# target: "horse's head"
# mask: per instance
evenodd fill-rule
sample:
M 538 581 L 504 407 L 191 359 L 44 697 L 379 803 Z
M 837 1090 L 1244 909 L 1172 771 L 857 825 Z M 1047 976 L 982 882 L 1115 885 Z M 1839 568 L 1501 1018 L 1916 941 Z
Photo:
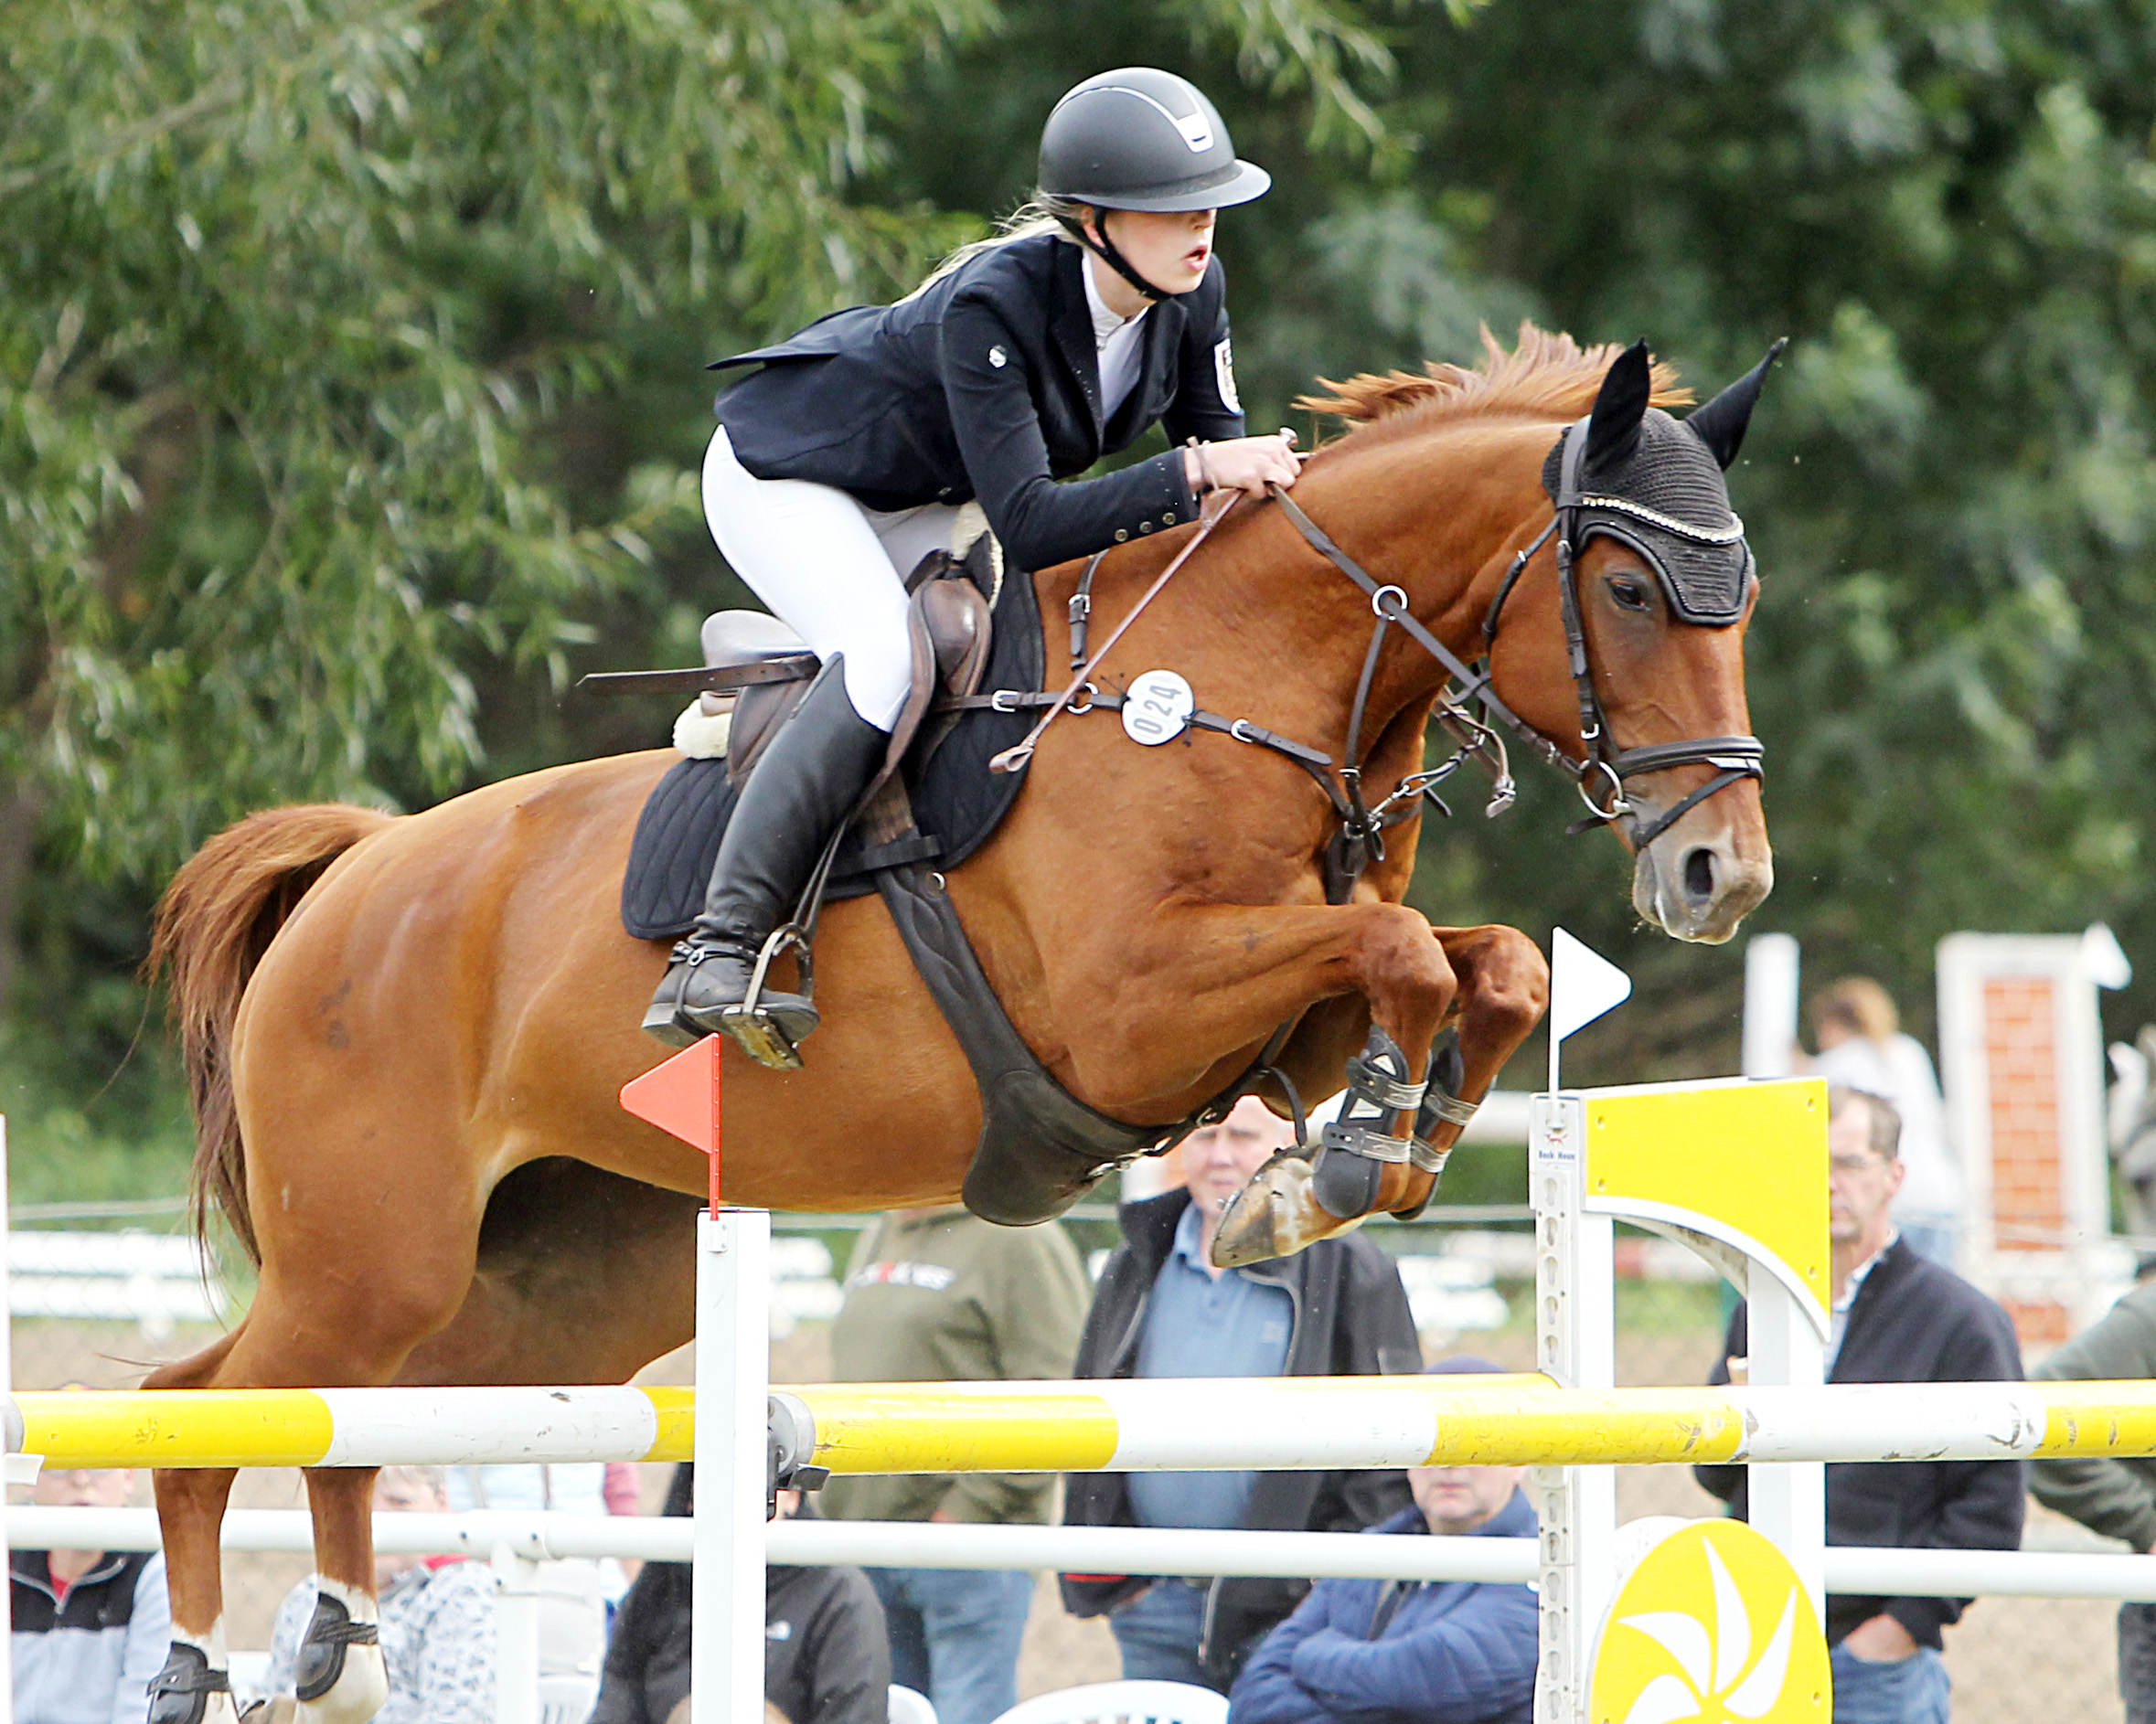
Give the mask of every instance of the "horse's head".
M 1524 720 L 1582 765 L 1581 792 L 1636 854 L 1633 901 L 1640 916 L 1679 939 L 1720 943 L 1772 888 L 1772 859 L 1759 793 L 1760 748 L 1748 733 L 1742 644 L 1759 583 L 1724 484 L 1772 357 L 1682 421 L 1649 403 L 1656 383 L 1644 344 L 1622 353 L 1607 369 L 1591 413 L 1568 429 L 1542 463 L 1542 485 L 1557 516 L 1535 554 L 1490 607 L 1491 664 L 1497 691 Z

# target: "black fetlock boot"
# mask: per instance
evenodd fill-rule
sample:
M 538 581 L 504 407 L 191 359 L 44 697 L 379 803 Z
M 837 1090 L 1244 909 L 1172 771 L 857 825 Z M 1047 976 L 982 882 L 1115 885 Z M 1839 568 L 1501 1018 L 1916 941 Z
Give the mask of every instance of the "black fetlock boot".
M 760 956 L 771 933 L 789 919 L 828 839 L 850 814 L 884 758 L 891 737 L 858 716 L 845 690 L 842 656 L 830 658 L 752 770 L 733 809 L 718 854 L 703 914 L 672 953 L 672 962 L 644 1018 L 643 1028 L 672 1046 L 688 1047 L 710 1033 L 731 1034 L 760 1063 L 777 1069 L 799 1068 L 798 1044 L 817 1026 L 817 1013 L 808 997 L 763 988 L 752 1010 L 742 1010 Z

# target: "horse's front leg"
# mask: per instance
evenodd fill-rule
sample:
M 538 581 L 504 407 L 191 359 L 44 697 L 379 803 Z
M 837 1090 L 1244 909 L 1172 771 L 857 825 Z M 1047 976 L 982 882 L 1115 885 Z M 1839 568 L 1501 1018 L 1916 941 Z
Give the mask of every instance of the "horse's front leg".
M 1373 1009 L 1372 1038 L 1359 1059 L 1350 1061 L 1350 1094 L 1340 1132 L 1313 1156 L 1306 1148 L 1284 1150 L 1260 1170 L 1223 1218 L 1212 1255 L 1223 1268 L 1287 1255 L 1342 1232 L 1380 1210 L 1413 1216 L 1427 1202 L 1468 1112 L 1488 1092 L 1500 1070 L 1539 1020 L 1547 1002 L 1548 965 L 1531 939 L 1508 927 L 1430 930 L 1457 987 L 1446 1019 L 1457 1032 L 1457 1054 L 1450 1060 L 1430 1059 L 1426 1042 L 1401 1042 Z M 1394 1082 L 1409 1054 L 1420 1055 L 1425 1093 L 1404 1126 L 1382 1123 Z
M 1254 1229 L 1250 1202 L 1240 1198 L 1226 1226 L 1242 1217 L 1239 1262 L 1282 1255 L 1346 1228 L 1369 1213 L 1411 1201 L 1406 1144 L 1414 1133 L 1433 1040 L 1453 1013 L 1457 982 L 1443 948 L 1421 913 L 1396 903 L 1369 901 L 1340 906 L 1172 905 L 1157 915 L 1144 938 L 1117 944 L 1117 977 L 1065 1017 L 1088 1028 L 1069 1050 L 1077 1092 L 1109 1111 L 1158 1105 L 1158 1099 L 1223 1082 L 1221 1064 L 1246 1059 L 1253 1040 L 1323 1000 L 1358 995 L 1369 1006 L 1370 1042 L 1349 1071 L 1361 1100 L 1336 1138 L 1351 1140 L 1311 1184 L 1307 1161 L 1277 1174 L 1293 1182 Z
M 1436 928 L 1433 931 L 1460 982 L 1456 1012 L 1457 1053 L 1451 1059 L 1433 1059 L 1427 1095 L 1417 1123 L 1418 1160 L 1436 1164 L 1414 1168 L 1406 1183 L 1405 1202 L 1383 1205 L 1391 1212 L 1412 1218 L 1427 1203 L 1473 1107 L 1484 1100 L 1500 1070 L 1542 1017 L 1547 1005 L 1549 978 L 1547 962 L 1532 941 L 1516 930 L 1499 924 L 1470 928 Z
M 1137 1112 L 1225 1080 L 1220 1073 L 1275 1026 L 1297 1016 L 1317 1001 L 1356 994 L 1369 1003 L 1371 1023 L 1406 1053 L 1406 1077 L 1419 1082 L 1432 1040 L 1453 1009 L 1454 974 L 1425 917 L 1403 905 L 1368 902 L 1338 907 L 1183 904 L 1163 909 L 1137 939 L 1126 933 L 1102 944 L 1093 986 L 1072 990 L 1062 1021 L 1084 1027 L 1070 1039 L 1067 1080 L 1077 1093 L 1105 1111 Z

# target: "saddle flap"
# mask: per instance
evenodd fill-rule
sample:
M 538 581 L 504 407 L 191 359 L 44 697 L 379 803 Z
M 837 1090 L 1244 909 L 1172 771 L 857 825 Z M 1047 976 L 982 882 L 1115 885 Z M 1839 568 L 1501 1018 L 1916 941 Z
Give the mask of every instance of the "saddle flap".
M 972 580 L 961 578 L 930 581 L 914 595 L 913 607 L 925 628 L 941 691 L 947 696 L 968 697 L 977 691 L 987 661 L 992 636 L 991 614 L 987 599 Z
M 727 746 L 727 768 L 729 780 L 737 787 L 744 781 L 774 737 L 804 698 L 811 679 L 806 676 L 783 682 L 758 685 L 743 689 L 733 706 Z
M 737 610 L 714 612 L 706 618 L 699 632 L 706 667 L 728 667 L 763 663 L 774 659 L 809 654 L 810 649 L 797 633 L 775 617 L 758 612 Z

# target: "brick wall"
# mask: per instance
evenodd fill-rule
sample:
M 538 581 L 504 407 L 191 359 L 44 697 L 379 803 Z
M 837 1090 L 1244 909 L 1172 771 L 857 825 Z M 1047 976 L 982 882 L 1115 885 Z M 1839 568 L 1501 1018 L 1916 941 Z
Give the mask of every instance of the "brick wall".
M 1984 1028 L 1991 1134 L 1992 1203 L 2000 1275 L 2011 1282 L 2013 1253 L 2058 1250 L 2069 1227 L 2065 1188 L 2055 982 L 2047 976 L 1994 976 L 1984 983 Z M 2055 1301 L 2009 1298 L 2005 1301 L 2024 1345 L 2056 1345 L 2069 1335 L 2068 1313 Z

